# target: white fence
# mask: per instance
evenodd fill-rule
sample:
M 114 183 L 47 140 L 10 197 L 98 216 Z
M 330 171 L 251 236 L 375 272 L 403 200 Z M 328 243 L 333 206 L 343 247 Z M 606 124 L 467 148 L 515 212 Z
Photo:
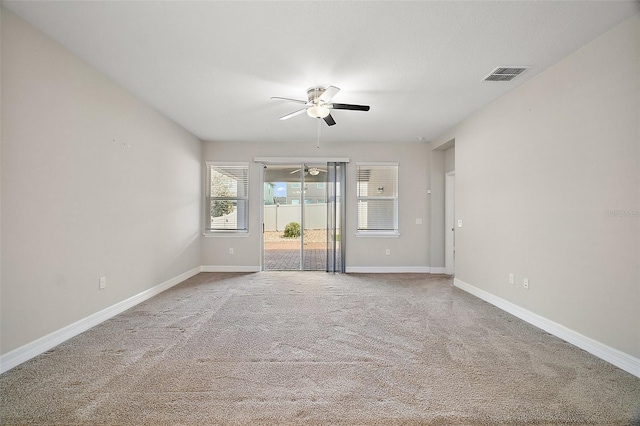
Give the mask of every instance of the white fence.
M 264 205 L 264 217 L 265 231 L 283 231 L 287 224 L 291 222 L 296 222 L 301 224 L 301 205 L 288 205 Z M 325 229 L 327 225 L 327 203 L 319 203 L 317 204 L 305 204 L 304 208 L 305 212 L 305 229 Z

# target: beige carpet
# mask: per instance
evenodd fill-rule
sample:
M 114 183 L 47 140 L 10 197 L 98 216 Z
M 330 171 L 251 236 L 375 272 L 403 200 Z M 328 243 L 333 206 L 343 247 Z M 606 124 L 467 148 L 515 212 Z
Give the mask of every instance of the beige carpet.
M 450 277 L 423 275 L 331 275 L 320 272 L 267 272 L 252 274 L 201 274 L 28 362 L 0 376 L 1 424 L 78 425 L 342 424 L 464 424 L 552 424 L 624 425 L 640 423 L 640 380 L 452 286 Z

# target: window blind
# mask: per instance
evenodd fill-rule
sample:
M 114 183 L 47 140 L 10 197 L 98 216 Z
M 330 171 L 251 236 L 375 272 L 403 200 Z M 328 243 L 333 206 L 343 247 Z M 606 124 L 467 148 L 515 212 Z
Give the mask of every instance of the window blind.
M 357 208 L 358 214 L 357 231 L 398 232 L 398 164 L 357 164 Z
M 249 173 L 248 164 L 241 164 L 207 163 L 207 199 L 205 216 L 207 220 L 205 226 L 207 231 L 248 231 L 248 181 Z

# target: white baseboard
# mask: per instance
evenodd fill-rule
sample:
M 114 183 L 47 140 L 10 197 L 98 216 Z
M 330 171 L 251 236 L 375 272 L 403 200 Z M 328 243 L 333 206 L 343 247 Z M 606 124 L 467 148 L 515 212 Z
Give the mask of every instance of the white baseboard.
M 201 268 L 201 272 L 261 272 L 261 266 L 231 266 L 209 265 L 202 265 Z
M 354 266 L 347 266 L 345 272 L 348 273 L 431 273 L 431 268 L 422 266 L 397 267 L 383 266 L 379 267 L 369 266 L 360 266 L 362 267 Z
M 137 305 L 201 272 L 201 267 L 197 267 L 151 288 L 102 310 L 51 333 L 5 354 L 0 357 L 0 374 L 5 372 L 30 359 L 45 352 L 71 338 Z
M 346 266 L 346 273 L 420 273 L 445 274 L 445 267 L 412 266 L 397 267 L 383 266 L 379 267 L 371 266 L 363 266 L 361 267 L 355 266 L 350 267 Z M 260 266 L 232 266 L 210 265 L 204 265 L 200 268 L 202 272 L 259 272 L 262 270 Z
M 433 274 L 447 274 L 446 267 L 430 267 L 430 273 Z
M 507 312 L 543 330 L 560 338 L 629 373 L 640 378 L 640 359 L 608 346 L 600 342 L 583 335 L 562 325 L 536 314 L 510 302 L 460 280 L 455 277 L 453 285 Z

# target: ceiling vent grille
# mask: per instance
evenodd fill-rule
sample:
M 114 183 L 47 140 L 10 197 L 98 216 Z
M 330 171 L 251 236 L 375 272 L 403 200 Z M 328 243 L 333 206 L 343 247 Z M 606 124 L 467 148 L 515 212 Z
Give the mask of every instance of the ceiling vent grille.
M 508 67 L 499 67 L 495 69 L 487 76 L 482 81 L 510 81 L 512 80 L 526 70 L 529 67 L 513 66 Z

